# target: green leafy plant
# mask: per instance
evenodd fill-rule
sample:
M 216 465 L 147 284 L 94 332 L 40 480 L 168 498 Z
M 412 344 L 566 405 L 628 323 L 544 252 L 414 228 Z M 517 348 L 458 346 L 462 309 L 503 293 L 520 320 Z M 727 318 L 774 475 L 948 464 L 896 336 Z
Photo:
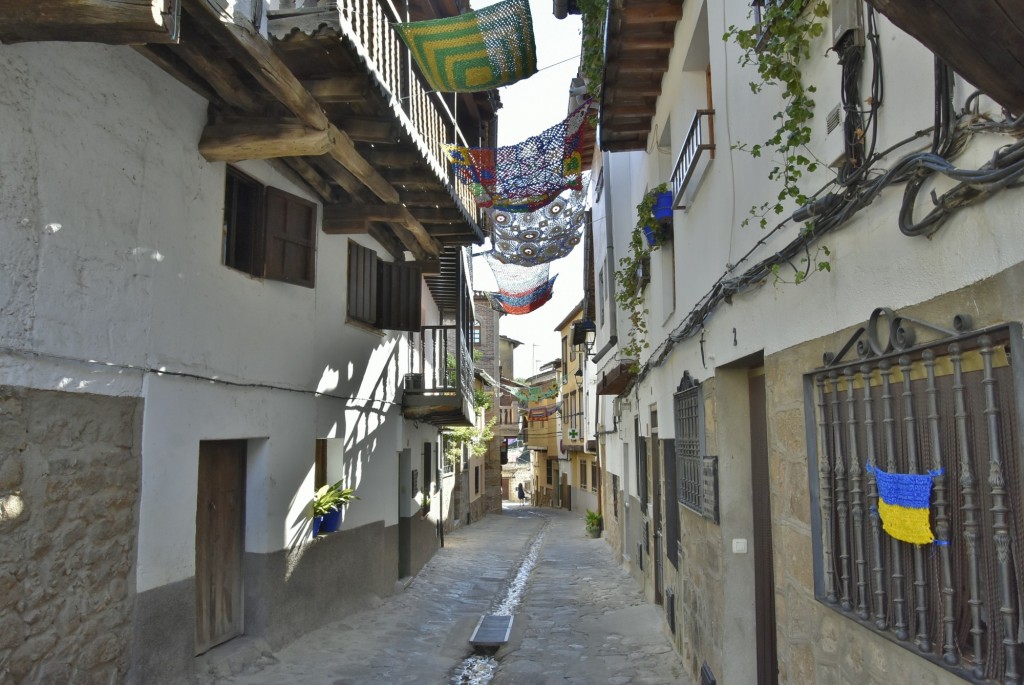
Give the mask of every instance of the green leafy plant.
M 633 371 L 638 370 L 640 354 L 650 345 L 647 341 L 647 316 L 650 312 L 646 307 L 644 288 L 649 280 L 651 248 L 648 244 L 644 235 L 644 227 L 653 226 L 663 241 L 667 236 L 654 218 L 653 209 L 658 194 L 668 190 L 667 184 L 662 183 L 647 192 L 637 206 L 637 223 L 631 235 L 627 255 L 619 259 L 619 268 L 615 271 L 614 276 L 617 286 L 615 296 L 617 304 L 628 314 L 631 326 L 628 336 L 629 340 L 622 348 L 622 354 L 633 359 Z
M 481 456 L 486 453 L 488 444 L 494 438 L 493 429 L 497 421 L 497 417 L 492 417 L 482 428 L 475 425 L 469 426 L 449 428 L 446 433 L 447 443 L 445 457 L 452 464 L 458 463 L 462 458 L 463 447 L 468 445 L 473 456 Z
M 804 85 L 800 64 L 809 58 L 812 41 L 824 33 L 824 18 L 828 17 L 829 7 L 825 0 L 785 0 L 772 4 L 766 4 L 761 22 L 743 30 L 732 24 L 722 39 L 735 42 L 743 51 L 738 61 L 741 66 L 754 65 L 760 79 L 749 83 L 752 93 L 759 94 L 768 86 L 777 86 L 781 91 L 784 107 L 772 117 L 778 123 L 777 130 L 766 140 L 758 144 L 738 143 L 733 147 L 745 151 L 755 157 L 773 153 L 775 164 L 767 177 L 782 184 L 774 199 L 752 207 L 744 225 L 756 218 L 762 228 L 767 227 L 769 215 L 782 214 L 788 202 L 806 204 L 807 198 L 798 185 L 804 174 L 814 172 L 821 163 L 806 149 L 811 137 L 810 122 L 814 114 L 814 85 Z
M 312 516 L 325 516 L 333 511 L 340 509 L 354 499 L 359 499 L 351 488 L 345 488 L 343 481 L 339 479 L 338 483 L 324 485 L 317 489 L 311 501 Z
M 485 412 L 489 410 L 493 404 L 493 394 L 486 388 L 474 388 L 473 393 L 473 402 L 476 410 Z
M 606 16 L 608 4 L 607 0 L 578 0 L 577 5 L 581 13 L 582 31 L 580 72 L 586 81 L 589 96 L 599 97 L 604 71 L 604 33 Z
M 603 524 L 603 517 L 600 513 L 587 509 L 585 516 L 586 525 L 589 529 L 593 527 L 600 528 Z
M 660 195 L 669 191 L 668 184 L 662 183 L 646 192 L 641 201 L 637 206 L 637 220 L 636 229 L 643 235 L 647 229 L 652 231 L 656 239 L 654 245 L 650 246 L 651 251 L 658 249 L 663 243 L 671 238 L 671 233 L 670 229 L 657 220 L 654 214 L 654 207 Z

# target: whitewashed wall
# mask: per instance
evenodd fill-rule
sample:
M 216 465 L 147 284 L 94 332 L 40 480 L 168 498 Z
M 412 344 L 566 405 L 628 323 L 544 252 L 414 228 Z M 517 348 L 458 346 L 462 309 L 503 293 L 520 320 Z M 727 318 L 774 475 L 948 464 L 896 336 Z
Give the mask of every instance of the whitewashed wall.
M 329 451 L 329 477 L 347 479 L 361 497 L 346 513 L 345 527 L 380 521 L 392 526 L 398 520 L 398 451 L 436 439 L 435 429 L 407 427 L 401 416 L 397 389 L 409 365 L 409 347 L 403 336 L 375 335 L 345 324 L 348 238 L 318 234 L 316 289 L 256 279 L 220 264 L 225 164 L 207 164 L 195 150 L 206 119 L 206 102 L 128 48 L 42 43 L 0 47 L 0 131 L 0 295 L 0 370 L 5 384 L 144 397 L 142 494 L 137 587 L 140 591 L 193 576 L 196 485 L 200 440 L 248 438 L 247 551 L 268 552 L 298 544 L 309 535 L 303 511 L 312 493 L 315 438 L 336 438 Z M 266 162 L 238 165 L 259 181 L 314 201 L 309 193 Z M 437 321 L 437 310 L 424 290 L 425 322 Z M 385 255 L 372 241 L 361 235 L 355 239 Z M 157 373 L 153 370 L 195 375 L 200 379 Z
M 716 309 L 706 323 L 706 370 L 697 344 L 678 345 L 665 373 L 652 374 L 647 381 L 662 404 L 658 410 L 668 416 L 671 391 L 685 369 L 699 378 L 710 374 L 714 367 L 762 349 L 767 354 L 865 320 L 876 305 L 899 308 L 984 279 L 1024 259 L 1024 244 L 1017 238 L 1024 210 L 1019 193 L 1012 190 L 958 213 L 930 239 L 903 237 L 896 224 L 903 186 L 888 187 L 876 201 L 846 226 L 821 241 L 831 249 L 832 273 L 816 273 L 805 286 L 771 282 Z M 689 209 L 675 211 L 675 311 L 666 305 L 666 271 L 660 255 L 654 253 L 652 287 L 648 291 L 651 354 L 684 319 L 693 306 L 729 267 L 735 275 L 795 237 L 801 226 L 786 226 L 743 264 L 735 263 L 767 233 L 754 222 L 741 226 L 751 206 L 772 198 L 779 189 L 766 180 L 770 160 L 757 160 L 731 146 L 765 140 L 774 128 L 772 97 L 752 95 L 748 83 L 757 73 L 738 68 L 739 49 L 720 38 L 731 24 L 749 25 L 749 3 L 739 0 L 722 3 L 686 3 L 648 144 L 651 154 L 638 153 L 630 183 L 610 186 L 616 215 L 632 229 L 633 208 L 645 190 L 668 178 L 656 147 L 662 130 L 671 129 L 673 162 L 694 110 L 707 102 L 703 74 L 696 78 L 688 47 L 697 43 L 705 11 L 713 89 L 716 153 Z M 885 99 L 879 115 L 879 151 L 933 122 L 932 57 L 922 46 L 880 17 L 879 24 L 885 73 Z M 839 67 L 823 39 L 810 50 L 817 57 L 805 68 L 806 80 L 818 86 L 815 131 L 823 133 L 825 113 L 838 101 Z M 956 164 L 968 168 L 980 166 L 1008 138 L 981 134 Z M 955 98 L 958 108 L 973 88 L 958 79 Z M 805 183 L 808 191 L 824 183 L 829 172 L 823 169 Z M 982 97 L 982 108 L 998 118 L 999 109 Z M 931 208 L 925 191 L 917 217 Z M 670 426 L 664 426 L 664 437 L 671 437 Z M 868 96 L 866 80 L 860 92 Z M 779 218 L 772 214 L 769 227 Z M 898 158 L 894 154 L 882 166 Z

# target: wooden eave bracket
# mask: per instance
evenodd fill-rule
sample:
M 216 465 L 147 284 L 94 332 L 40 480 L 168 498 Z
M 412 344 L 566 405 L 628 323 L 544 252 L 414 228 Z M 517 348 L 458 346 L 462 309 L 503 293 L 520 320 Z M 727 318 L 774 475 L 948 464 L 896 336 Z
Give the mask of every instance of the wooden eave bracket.
M 180 0 L 0 0 L 0 42 L 7 43 L 46 41 L 85 42 L 122 45 L 177 42 L 180 23 Z

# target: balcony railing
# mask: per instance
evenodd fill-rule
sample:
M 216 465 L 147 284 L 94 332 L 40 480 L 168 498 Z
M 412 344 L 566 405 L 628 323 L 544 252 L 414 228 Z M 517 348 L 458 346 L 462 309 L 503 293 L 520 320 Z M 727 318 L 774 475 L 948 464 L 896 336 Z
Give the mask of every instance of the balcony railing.
M 696 111 L 674 168 L 671 180 L 671 188 L 673 195 L 673 206 L 677 209 L 684 209 L 687 205 L 689 196 L 686 191 L 691 182 L 694 178 L 704 151 L 709 151 L 709 159 L 713 159 L 715 146 L 713 122 L 714 110 L 701 109 Z
M 404 126 L 412 135 L 428 163 L 439 178 L 452 184 L 464 211 L 471 217 L 477 217 L 475 200 L 467 185 L 456 181 L 448 174 L 442 147 L 446 144 L 469 145 L 454 116 L 440 94 L 429 91 L 418 78 L 407 78 L 407 65 L 412 64 L 411 54 L 391 26 L 392 22 L 401 21 L 402 17 L 390 0 L 340 0 L 337 4 L 341 19 L 342 30 L 353 43 L 368 69 L 392 97 L 392 109 L 405 119 Z
M 424 326 L 420 334 L 414 372 L 406 375 L 404 387 L 403 406 L 405 416 L 437 425 L 470 425 L 474 418 L 472 382 L 473 376 L 473 362 L 462 327 L 457 325 Z

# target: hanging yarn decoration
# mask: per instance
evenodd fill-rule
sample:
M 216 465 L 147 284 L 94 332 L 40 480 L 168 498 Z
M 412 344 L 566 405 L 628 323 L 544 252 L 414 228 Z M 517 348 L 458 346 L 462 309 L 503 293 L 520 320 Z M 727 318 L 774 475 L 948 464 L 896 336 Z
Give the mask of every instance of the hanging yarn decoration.
M 929 510 L 933 475 L 939 475 L 941 471 L 923 474 L 888 473 L 868 463 L 865 470 L 875 475 L 879 497 L 878 504 L 878 513 L 882 521 L 884 530 L 895 539 L 915 544 L 929 544 L 935 541 L 929 522 Z
M 567 195 L 561 195 L 539 210 L 523 213 L 491 209 L 487 210 L 492 229 L 492 254 L 501 263 L 531 266 L 547 263 L 568 255 L 581 242 L 585 212 L 585 192 L 582 188 Z
M 534 311 L 549 301 L 553 292 L 553 287 L 557 274 L 540 286 L 529 290 L 516 293 L 484 293 L 493 308 L 506 314 L 521 315 Z
M 503 313 L 519 315 L 534 311 L 549 301 L 553 293 L 553 286 L 557 276 L 549 278 L 549 267 L 547 263 L 534 266 L 523 266 L 503 263 L 497 259 L 493 252 L 489 252 L 484 256 L 494 275 L 499 293 L 484 293 L 493 309 Z
M 438 92 L 470 92 L 487 90 L 511 84 L 537 73 L 536 51 L 529 0 L 507 0 L 490 6 L 453 17 L 394 24 L 394 28 L 408 47 L 430 88 Z
M 591 102 L 589 99 L 562 122 L 516 145 L 496 148 L 474 148 L 452 145 L 444 146 L 445 154 L 460 181 L 469 186 L 479 206 L 511 212 L 532 212 L 550 203 L 565 190 L 580 190 L 582 186 L 582 151 L 585 134 L 590 127 L 588 121 Z

